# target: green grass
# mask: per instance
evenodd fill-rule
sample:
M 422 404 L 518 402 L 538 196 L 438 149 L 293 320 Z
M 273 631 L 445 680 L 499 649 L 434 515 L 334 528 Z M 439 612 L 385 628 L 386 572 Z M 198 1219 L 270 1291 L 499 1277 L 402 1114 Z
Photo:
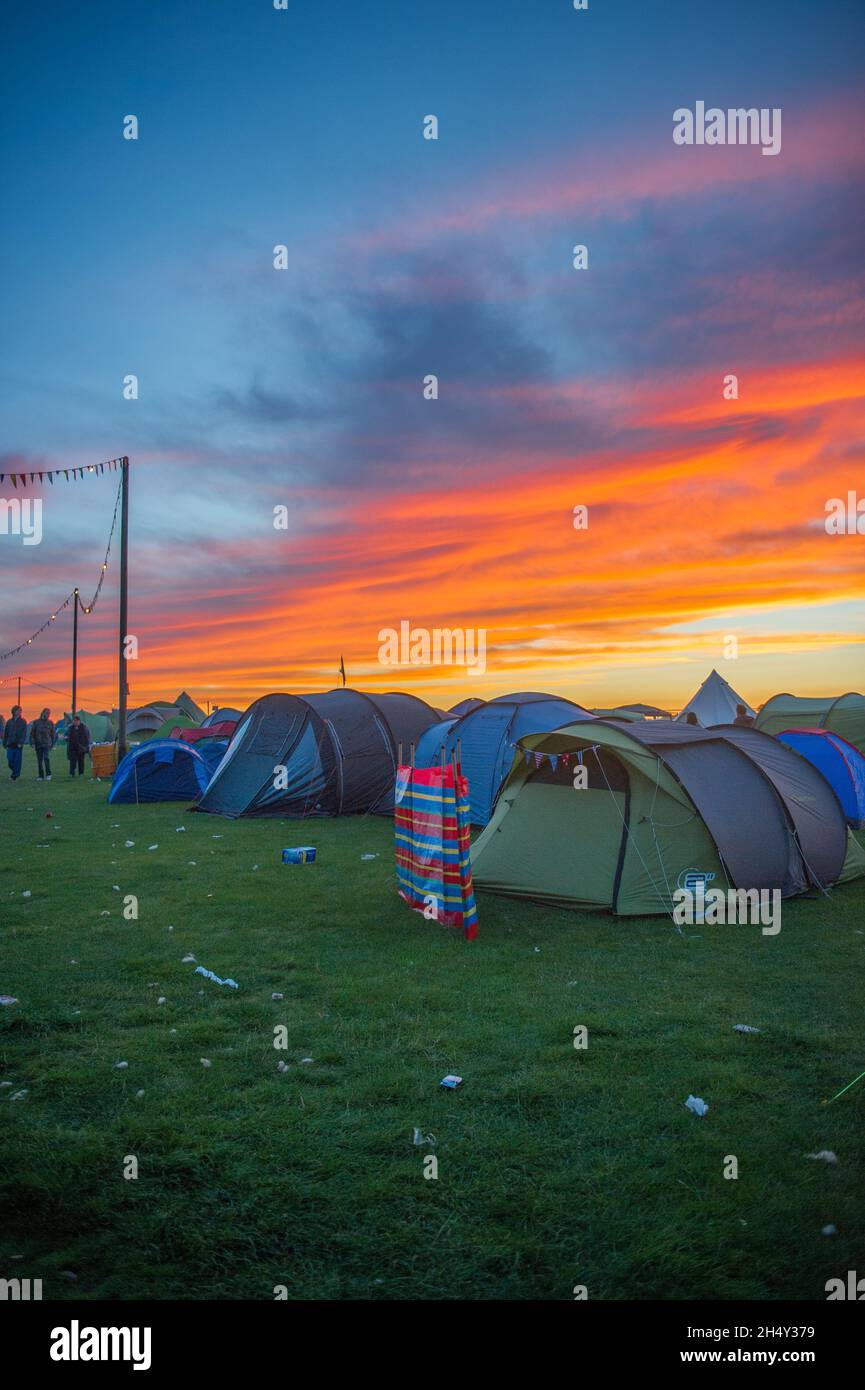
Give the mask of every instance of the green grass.
M 376 817 L 317 822 L 227 821 L 173 805 L 108 807 L 106 783 L 70 782 L 63 762 L 51 785 L 38 783 L 29 751 L 21 784 L 0 783 L 0 991 L 20 999 L 0 1014 L 0 1100 L 0 1277 L 43 1278 L 45 1298 L 270 1298 L 281 1283 L 293 1299 L 569 1299 L 578 1283 L 595 1299 L 825 1298 L 825 1280 L 865 1266 L 862 1122 L 865 1082 L 830 1106 L 821 1103 L 864 1068 L 865 884 L 785 905 L 781 935 L 765 939 L 756 927 L 692 927 L 680 938 L 668 922 L 568 913 L 480 894 L 480 935 L 474 944 L 410 912 L 394 892 L 391 822 Z M 439 1178 L 426 1181 L 412 1127 L 436 1135 Z M 191 950 L 199 963 L 240 983 L 238 992 L 205 981 L 180 959 Z M 282 866 L 282 845 L 315 843 L 315 866 Z M 710 1102 L 703 1120 L 683 1108 L 690 1091 Z M 122 895 L 138 895 L 139 920 L 123 920 Z M 449 1070 L 466 1078 L 456 1094 L 437 1085 Z M 836 1168 L 804 1157 L 822 1148 L 839 1154 Z M 574 1025 L 588 1025 L 588 1050 L 573 1049 Z M 738 1156 L 739 1180 L 723 1179 L 724 1157 Z M 123 1180 L 125 1155 L 138 1157 L 138 1180 Z M 287 1026 L 288 1050 L 274 1050 L 273 1028 Z M 763 1030 L 750 1037 L 732 1032 L 740 1021 Z

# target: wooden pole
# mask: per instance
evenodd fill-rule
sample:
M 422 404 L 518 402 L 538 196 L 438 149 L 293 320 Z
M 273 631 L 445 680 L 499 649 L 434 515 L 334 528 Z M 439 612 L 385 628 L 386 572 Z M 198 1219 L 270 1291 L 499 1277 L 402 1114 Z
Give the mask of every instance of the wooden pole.
M 78 653 L 78 621 L 79 599 L 79 591 L 76 587 L 73 593 L 73 641 L 72 664 L 72 680 L 71 713 L 73 717 L 77 711 L 77 675 Z
M 128 616 L 128 514 L 129 492 L 129 457 L 123 457 L 120 464 L 121 470 L 121 537 L 120 566 L 119 637 L 119 669 L 118 761 L 127 754 L 127 698 L 128 694 L 126 644 Z

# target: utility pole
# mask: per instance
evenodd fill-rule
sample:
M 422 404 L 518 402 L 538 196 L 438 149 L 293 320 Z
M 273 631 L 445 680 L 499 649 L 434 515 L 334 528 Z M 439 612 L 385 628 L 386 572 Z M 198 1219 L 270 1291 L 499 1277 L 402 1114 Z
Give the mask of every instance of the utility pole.
M 73 594 L 73 645 L 72 668 L 72 704 L 71 713 L 73 717 L 77 711 L 77 674 L 78 652 L 78 621 L 79 599 L 79 589 L 75 588 Z
M 17 698 L 17 702 L 20 708 L 21 702 L 21 683 L 22 677 L 19 675 L 17 678 L 18 685 L 17 686 L 18 693 Z
M 119 707 L 118 730 L 118 762 L 127 754 L 127 697 L 128 693 L 126 644 L 128 615 L 128 514 L 129 492 L 129 457 L 123 457 L 120 462 L 121 472 L 121 537 L 120 568 L 119 637 Z

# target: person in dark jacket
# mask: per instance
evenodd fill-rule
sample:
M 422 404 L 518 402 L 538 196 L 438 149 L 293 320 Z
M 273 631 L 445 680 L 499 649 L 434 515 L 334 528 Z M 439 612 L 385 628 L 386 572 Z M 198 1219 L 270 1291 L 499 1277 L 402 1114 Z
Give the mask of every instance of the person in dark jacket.
M 74 778 L 77 768 L 78 774 L 84 776 L 84 767 L 85 755 L 90 751 L 91 741 L 90 732 L 87 726 L 83 724 L 79 716 L 75 715 L 68 731 L 67 748 L 67 754 L 70 766 L 70 773 Z
M 755 721 L 753 717 L 748 715 L 744 704 L 738 703 L 736 709 L 736 716 L 733 722 L 735 726 L 746 727 L 752 727 Z
M 27 739 L 27 724 L 21 715 L 21 706 L 15 705 L 12 709 L 10 719 L 6 722 L 3 733 L 3 746 L 7 752 L 7 760 L 13 783 L 20 778 L 23 752 L 23 748 Z
M 36 753 L 38 769 L 38 780 L 51 780 L 50 753 L 56 739 L 55 726 L 50 717 L 51 709 L 45 708 L 38 719 L 32 725 L 30 735 L 30 742 Z

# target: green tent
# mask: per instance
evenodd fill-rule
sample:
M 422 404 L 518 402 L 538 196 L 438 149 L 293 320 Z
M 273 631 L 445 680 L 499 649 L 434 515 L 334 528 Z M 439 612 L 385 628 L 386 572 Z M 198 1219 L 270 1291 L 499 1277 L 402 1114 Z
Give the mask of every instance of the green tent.
M 788 729 L 808 727 L 825 728 L 843 737 L 865 753 L 865 696 L 852 692 L 838 697 L 805 698 L 785 693 L 774 696 L 762 706 L 755 720 L 755 727 L 769 734 L 775 735 Z
M 473 878 L 478 888 L 573 908 L 608 909 L 625 916 L 671 912 L 674 891 L 701 882 L 720 890 L 778 888 L 784 897 L 865 874 L 865 852 L 851 836 L 838 801 L 818 771 L 779 742 L 750 728 L 710 731 L 668 721 L 645 721 L 629 725 L 582 721 L 551 732 L 526 736 L 518 741 L 514 761 L 488 824 L 472 847 Z
M 116 728 L 110 716 L 104 713 L 91 712 L 80 708 L 77 712 L 83 723 L 88 727 L 93 743 L 113 742 L 116 738 L 117 734 Z M 62 738 L 68 734 L 68 728 L 72 720 L 72 715 L 67 712 L 64 716 L 59 732 Z
M 169 718 L 153 732 L 142 733 L 139 737 L 139 742 L 170 738 L 173 730 L 178 728 L 182 729 L 195 728 L 199 727 L 199 721 L 182 714 L 176 714 Z

